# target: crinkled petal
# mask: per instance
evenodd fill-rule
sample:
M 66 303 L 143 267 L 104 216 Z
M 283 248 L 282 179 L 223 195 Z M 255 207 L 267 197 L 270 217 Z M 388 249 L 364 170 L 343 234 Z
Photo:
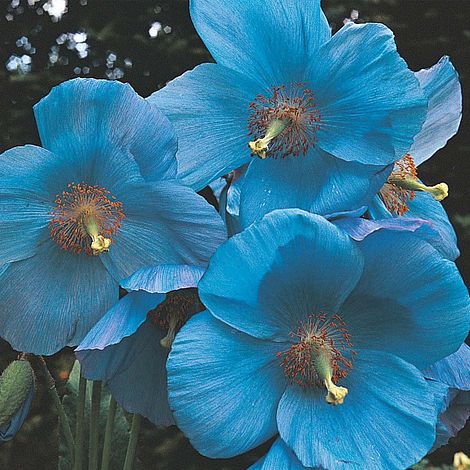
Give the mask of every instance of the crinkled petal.
M 411 147 L 414 137 L 420 130 L 426 116 L 427 102 L 423 95 L 417 79 L 397 52 L 393 34 L 385 25 L 369 23 L 367 24 L 349 24 L 336 33 L 329 42 L 322 46 L 315 60 L 311 60 L 308 80 L 316 98 L 321 120 L 317 135 L 319 147 L 341 159 L 379 165 L 389 164 L 403 157 Z
M 217 64 L 202 64 L 172 81 L 147 99 L 165 113 L 173 124 L 178 135 L 179 147 L 177 156 L 178 162 L 178 177 L 187 185 L 197 190 L 204 188 L 210 182 L 249 161 L 250 157 L 248 129 L 248 118 L 250 114 L 250 104 L 260 92 L 264 91 L 263 87 L 241 74 Z
M 220 0 L 191 0 L 190 6 L 192 19 L 196 29 L 214 58 L 219 63 L 249 76 L 257 77 L 267 86 L 282 84 L 291 73 L 294 80 L 299 80 L 298 75 L 302 73 L 306 64 L 317 59 L 319 47 L 331 38 L 331 30 L 320 6 L 320 0 L 307 1 L 303 0 L 291 0 L 287 3 L 273 0 L 233 0 L 229 2 Z
M 205 265 L 215 250 L 226 238 L 226 232 L 223 223 L 215 209 L 192 190 L 176 182 L 164 181 L 159 183 L 151 184 L 129 185 L 123 204 L 123 210 L 126 215 L 108 253 L 100 255 L 103 262 L 116 279 L 123 280 L 142 267 L 163 264 L 178 264 Z
M 274 443 L 265 457 L 261 459 L 248 469 L 251 470 L 303 470 L 307 468 L 303 466 L 294 453 L 282 440 L 280 437 Z
M 341 464 L 357 465 L 361 469 L 390 469 L 407 468 L 420 460 L 430 450 L 435 438 L 435 428 L 442 398 L 446 390 L 444 385 L 428 383 L 416 368 L 395 356 L 381 352 L 359 350 L 353 369 L 345 379 L 341 379 L 341 385 L 348 388 L 349 392 L 342 405 L 332 406 L 325 402 L 325 389 L 316 388 L 304 390 L 296 386 L 288 387 L 280 402 L 277 415 L 278 426 L 281 437 L 294 452 L 306 467 L 336 468 Z
M 448 387 L 460 390 L 470 391 L 470 347 L 464 343 L 456 352 L 430 366 L 423 371 L 424 376 L 428 379 L 431 379 L 446 384 Z
M 215 319 L 207 311 L 193 317 L 177 335 L 168 360 L 168 384 L 170 405 L 178 426 L 190 440 L 194 447 L 202 454 L 214 458 L 232 457 L 257 446 L 276 434 L 276 409 L 280 398 L 285 388 L 285 379 L 276 354 L 283 345 L 256 339 L 229 327 Z
M 198 284 L 205 271 L 205 267 L 200 266 L 182 265 L 159 265 L 154 267 L 142 268 L 123 281 L 121 282 L 121 286 L 127 290 L 136 291 L 144 291 L 152 293 L 167 293 L 178 289 L 195 288 Z
M 104 380 L 118 403 L 128 412 L 141 414 L 160 427 L 175 424 L 168 406 L 167 392 L 166 363 L 168 351 L 159 344 L 165 333 L 146 319 L 148 311 L 156 306 L 164 299 L 164 295 L 135 292 L 127 295 L 106 314 L 94 327 L 76 350 L 76 354 L 81 364 L 82 375 L 91 380 Z
M 359 245 L 365 259 L 364 274 L 354 290 L 341 309 L 341 316 L 348 326 L 354 347 L 361 348 L 383 350 L 396 354 L 421 369 L 426 367 L 456 351 L 467 336 L 470 324 L 470 302 L 467 289 L 454 263 L 446 260 L 428 243 L 409 233 L 381 230 L 365 238 Z
M 426 120 L 421 130 L 415 138 L 409 153 L 413 156 L 416 166 L 428 159 L 440 149 L 444 147 L 449 139 L 455 135 L 459 127 L 462 115 L 462 93 L 458 75 L 448 57 L 444 56 L 431 68 L 421 70 L 415 74 L 428 100 L 428 110 Z
M 247 227 L 254 221 L 261 219 L 264 215 L 276 209 L 291 208 L 298 208 L 320 214 L 353 210 L 369 203 L 387 179 L 389 171 L 379 167 L 340 160 L 318 149 L 312 149 L 307 155 L 295 158 L 255 160 L 251 163 L 241 185 L 240 208 L 240 216 L 242 227 Z
M 12 263 L 0 278 L 0 336 L 9 342 L 15 350 L 47 355 L 52 354 L 67 345 L 77 345 L 90 329 L 118 299 L 118 283 L 114 281 L 102 264 L 100 258 L 83 255 L 74 255 L 62 250 L 51 240 L 44 243 L 36 255 L 28 259 Z
M 336 313 L 344 300 L 355 286 L 362 272 L 363 261 L 359 252 L 347 235 L 323 218 L 303 211 L 293 209 L 272 212 L 261 221 L 230 239 L 215 253 L 199 285 L 199 293 L 203 303 L 213 315 L 233 327 L 256 337 L 287 341 L 289 332 L 298 328 L 300 321 L 305 321 L 310 314 L 321 312 Z
M 115 153 L 122 153 L 137 162 L 141 174 L 149 181 L 175 178 L 177 169 L 176 158 L 177 142 L 175 133 L 167 118 L 157 109 L 137 94 L 130 85 L 114 81 L 78 78 L 64 83 L 56 87 L 33 108 L 43 146 L 55 153 L 79 160 L 94 155 L 99 165 L 104 164 L 105 159 L 103 154 L 106 146 L 112 147 Z

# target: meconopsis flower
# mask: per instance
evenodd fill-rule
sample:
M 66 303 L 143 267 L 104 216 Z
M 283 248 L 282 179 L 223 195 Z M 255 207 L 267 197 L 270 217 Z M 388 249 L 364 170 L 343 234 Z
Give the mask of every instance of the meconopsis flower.
M 216 251 L 199 285 L 199 295 L 208 311 L 195 315 L 177 335 L 168 359 L 168 385 L 170 405 L 177 423 L 199 452 L 210 457 L 231 457 L 253 448 L 278 434 L 303 466 L 335 469 L 344 464 L 359 469 L 405 469 L 427 454 L 434 442 L 437 422 L 447 387 L 439 383 L 425 380 L 420 370 L 456 351 L 462 343 L 469 330 L 470 302 L 466 288 L 454 264 L 446 260 L 428 243 L 410 233 L 382 229 L 371 234 L 359 243 L 352 241 L 346 233 L 321 217 L 297 209 L 273 212 L 229 240 Z
M 76 79 L 56 87 L 34 109 L 43 148 L 30 145 L 11 149 L 0 156 L 0 335 L 16 349 L 41 354 L 51 354 L 68 344 L 77 345 L 91 327 L 118 299 L 119 281 L 145 266 L 166 263 L 205 264 L 226 234 L 219 216 L 205 200 L 176 180 L 177 165 L 175 157 L 177 142 L 172 126 L 159 111 L 135 93 L 130 86 L 102 80 Z
M 392 32 L 382 24 L 348 24 L 333 36 L 318 0 L 293 0 L 281 3 L 274 0 L 191 0 L 190 7 L 194 25 L 217 63 L 203 64 L 177 78 L 147 99 L 162 108 L 176 127 L 180 141 L 178 153 L 179 173 L 184 182 L 198 190 L 220 176 L 250 162 L 243 184 L 240 203 L 240 216 L 245 227 L 273 209 L 297 207 L 320 214 L 353 209 L 369 203 L 376 187 L 377 193 L 389 174 L 382 169 L 405 156 L 424 121 L 427 104 L 417 79 L 397 53 Z
M 203 310 L 196 288 L 205 268 L 198 266 L 172 265 L 161 265 L 156 267 L 141 269 L 120 284 L 130 292 L 116 304 L 91 330 L 75 351 L 81 366 L 82 375 L 91 380 L 103 380 L 108 386 L 117 402 L 127 411 L 141 414 L 158 426 L 169 426 L 175 423 L 168 404 L 166 363 L 169 351 L 176 333 L 193 314 Z
M 420 164 L 426 161 L 445 145 L 449 139 L 455 135 L 460 125 L 462 110 L 462 95 L 458 75 L 448 57 L 443 57 L 438 63 L 429 69 L 421 70 L 415 74 L 428 100 L 428 108 L 426 120 L 421 130 L 415 137 L 413 144 L 408 153 L 396 163 L 393 171 L 369 208 L 370 216 L 375 219 L 380 218 L 404 216 L 429 220 L 440 235 L 440 242 L 436 246 L 447 258 L 453 260 L 459 256 L 456 235 L 444 209 L 440 203 L 448 194 L 447 184 L 439 183 L 433 186 L 426 186 L 418 179 L 417 168 Z

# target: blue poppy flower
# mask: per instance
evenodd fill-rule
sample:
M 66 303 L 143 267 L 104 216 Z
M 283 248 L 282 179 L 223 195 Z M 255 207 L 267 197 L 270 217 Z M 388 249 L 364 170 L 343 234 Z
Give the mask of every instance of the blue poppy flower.
M 176 422 L 199 452 L 210 457 L 231 457 L 253 448 L 278 434 L 306 467 L 335 468 L 339 461 L 354 464 L 361 468 L 406 468 L 419 460 L 433 446 L 436 425 L 446 387 L 439 383 L 426 381 L 419 370 L 456 351 L 468 333 L 470 304 L 466 288 L 454 264 L 442 258 L 432 246 L 410 233 L 380 230 L 356 244 L 346 233 L 321 217 L 298 210 L 284 210 L 271 213 L 222 245 L 214 255 L 199 285 L 199 294 L 208 311 L 194 316 L 177 335 L 168 360 L 169 400 Z M 392 439 L 399 444 L 399 451 L 389 445 Z
M 177 331 L 190 316 L 202 309 L 197 293 L 196 287 L 204 272 L 204 268 L 197 266 L 173 265 L 162 265 L 157 267 L 141 269 L 120 284 L 129 292 L 95 325 L 76 349 L 76 356 L 80 362 L 82 375 L 91 380 L 102 380 L 107 384 L 117 402 L 127 411 L 141 414 L 158 426 L 169 426 L 175 423 L 168 404 L 166 362 L 171 344 Z
M 372 218 L 383 218 L 395 216 L 400 216 L 430 220 L 440 235 L 440 242 L 435 245 L 447 259 L 455 260 L 459 255 L 456 234 L 440 201 L 446 197 L 448 192 L 447 184 L 443 183 L 430 187 L 423 185 L 417 178 L 416 167 L 430 158 L 440 149 L 445 146 L 448 140 L 456 134 L 460 124 L 462 112 L 462 94 L 458 75 L 448 57 L 445 56 L 433 67 L 419 71 L 416 75 L 428 100 L 428 110 L 426 120 L 421 130 L 416 136 L 408 154 L 400 161 L 396 165 L 388 180 L 370 206 L 369 211 Z
M 175 180 L 177 169 L 175 157 L 177 142 L 172 126 L 160 112 L 134 92 L 129 85 L 100 80 L 76 79 L 54 88 L 34 109 L 43 148 L 30 145 L 11 149 L 0 156 L 0 270 L 0 336 L 10 342 L 15 349 L 40 354 L 51 354 L 65 346 L 78 344 L 90 328 L 118 299 L 118 283 L 141 267 L 163 263 L 204 264 L 225 236 L 225 230 L 219 216 L 205 200 Z
M 179 137 L 179 173 L 183 181 L 195 189 L 200 189 L 218 177 L 250 162 L 243 186 L 240 215 L 245 227 L 273 209 L 297 207 L 319 213 L 356 208 L 369 202 L 376 186 L 379 190 L 389 173 L 383 169 L 407 153 L 424 120 L 427 103 L 417 80 L 397 52 L 392 32 L 382 24 L 347 25 L 333 36 L 318 1 L 293 0 L 282 4 L 274 0 L 191 0 L 190 9 L 194 25 L 217 63 L 203 64 L 177 78 L 147 99 L 161 107 L 176 127 Z

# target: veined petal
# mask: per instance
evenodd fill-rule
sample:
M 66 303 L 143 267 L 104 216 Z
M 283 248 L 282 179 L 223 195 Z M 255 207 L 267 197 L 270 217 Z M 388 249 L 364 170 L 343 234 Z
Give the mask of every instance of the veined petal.
M 382 167 L 342 161 L 318 149 L 312 149 L 307 155 L 294 158 L 255 160 L 251 163 L 241 185 L 240 212 L 242 227 L 246 227 L 266 214 L 276 209 L 291 208 L 298 208 L 319 214 L 323 214 L 356 209 L 369 203 L 387 179 L 389 170 Z
M 281 469 L 286 470 L 304 470 L 308 468 L 303 466 L 294 453 L 282 440 L 280 437 L 274 443 L 266 456 L 259 460 L 259 461 L 249 468 L 249 470 L 277 470 Z
M 467 289 L 454 263 L 444 259 L 430 244 L 409 233 L 381 230 L 365 238 L 359 245 L 364 256 L 365 263 L 363 276 L 341 309 L 341 315 L 348 326 L 354 347 L 389 351 L 422 369 L 456 351 L 463 342 L 468 333 L 470 324 L 470 302 Z
M 462 93 L 458 75 L 448 57 L 444 56 L 431 68 L 421 70 L 415 74 L 428 100 L 428 110 L 426 120 L 421 130 L 416 136 L 409 152 L 413 157 L 417 166 L 428 159 L 440 149 L 445 146 L 448 140 L 455 135 L 460 125 L 462 114 Z
M 174 125 L 179 138 L 178 161 L 178 177 L 185 184 L 199 191 L 212 181 L 249 161 L 250 153 L 248 146 L 248 118 L 250 114 L 249 104 L 264 88 L 244 75 L 217 64 L 202 64 L 172 81 L 146 99 L 162 110 Z
M 259 338 L 266 338 L 284 341 L 289 339 L 289 332 L 298 328 L 300 321 L 305 321 L 308 315 L 321 312 L 336 313 L 344 300 L 355 286 L 362 272 L 363 261 L 360 254 L 347 235 L 321 217 L 302 211 L 293 209 L 272 212 L 258 223 L 252 225 L 243 232 L 234 236 L 219 248 L 211 260 L 208 268 L 199 285 L 199 293 L 203 303 L 213 315 L 234 328 Z
M 291 0 L 287 2 L 280 2 L 273 0 L 233 0 L 229 2 L 218 0 L 191 0 L 190 5 L 192 19 L 196 29 L 214 58 L 216 62 L 247 75 L 259 78 L 267 87 L 285 82 L 286 75 L 292 72 L 294 77 L 303 71 L 306 63 L 317 59 L 318 48 L 331 37 L 331 30 L 320 6 L 320 0 L 307 1 L 301 0 Z
M 202 454 L 214 458 L 232 457 L 255 447 L 276 434 L 276 423 L 275 414 L 279 399 L 285 389 L 286 383 L 276 355 L 282 345 L 257 339 L 233 329 L 215 319 L 207 311 L 193 317 L 179 332 L 173 345 L 168 361 L 168 383 L 170 404 L 178 426 L 189 438 L 194 447 Z
M 36 255 L 24 260 L 12 263 L 0 278 L 0 336 L 9 342 L 15 350 L 47 355 L 52 354 L 67 345 L 77 345 L 90 329 L 118 299 L 118 283 L 109 275 L 98 257 L 75 255 L 62 250 L 51 240 L 44 243 Z
M 100 256 L 107 268 L 117 280 L 122 280 L 144 266 L 153 266 L 161 264 L 179 264 L 204 265 L 216 249 L 226 238 L 226 231 L 216 210 L 192 190 L 175 181 L 164 181 L 152 184 L 129 185 L 127 193 L 123 199 L 123 209 L 126 215 L 109 251 Z
M 99 157 L 104 142 L 110 142 L 115 152 L 127 154 L 137 162 L 141 174 L 149 181 L 172 179 L 176 176 L 177 167 L 175 158 L 177 143 L 175 132 L 166 117 L 137 94 L 129 85 L 114 81 L 78 78 L 64 83 L 56 87 L 33 108 L 43 146 L 55 153 L 77 159 L 82 159 L 93 155 L 97 155 L 97 165 L 101 165 L 107 159 Z
M 202 266 L 180 265 L 159 265 L 148 268 L 142 268 L 123 281 L 121 282 L 121 286 L 127 290 L 140 291 L 140 290 L 152 293 L 167 293 L 174 290 L 197 287 L 200 280 L 206 269 Z
M 392 32 L 385 25 L 369 23 L 360 25 L 349 24 L 336 33 L 319 51 L 316 60 L 310 62 L 308 80 L 315 95 L 320 115 L 320 127 L 317 133 L 319 147 L 339 158 L 349 161 L 357 161 L 361 163 L 381 165 L 392 163 L 405 155 L 412 145 L 414 136 L 420 131 L 426 115 L 427 101 L 423 95 L 417 79 L 397 52 Z
M 167 393 L 166 362 L 168 351 L 159 344 L 165 333 L 146 319 L 148 311 L 156 306 L 164 299 L 164 295 L 135 292 L 127 295 L 106 314 L 94 327 L 76 350 L 76 354 L 81 364 L 82 375 L 91 380 L 104 380 L 118 403 L 128 412 L 141 414 L 159 426 L 168 426 L 174 423 L 168 404 Z
M 417 369 L 395 356 L 382 352 L 359 350 L 353 369 L 346 378 L 341 379 L 341 385 L 347 387 L 349 392 L 342 405 L 332 407 L 324 399 L 325 391 L 319 388 L 304 390 L 296 386 L 288 387 L 280 402 L 277 415 L 278 426 L 281 437 L 296 454 L 303 464 L 308 467 L 336 468 L 342 464 L 354 465 L 361 469 L 378 469 L 407 468 L 420 460 L 429 450 L 434 442 L 437 419 L 441 406 L 441 402 L 446 390 L 445 386 L 428 383 Z M 389 446 L 392 439 L 396 446 Z

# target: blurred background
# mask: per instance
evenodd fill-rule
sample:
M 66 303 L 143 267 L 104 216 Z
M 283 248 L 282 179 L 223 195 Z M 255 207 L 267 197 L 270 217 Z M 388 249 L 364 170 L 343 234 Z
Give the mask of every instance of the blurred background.
M 74 77 L 94 77 L 129 82 L 139 94 L 145 97 L 185 71 L 211 58 L 192 26 L 188 10 L 188 0 L 0 0 L 0 152 L 14 146 L 27 143 L 40 144 L 31 107 L 57 84 Z M 450 196 L 443 202 L 457 231 L 462 255 L 457 263 L 466 281 L 470 281 L 470 165 L 470 107 L 465 107 L 469 97 L 470 79 L 470 0 L 324 0 L 323 5 L 334 31 L 340 28 L 345 20 L 358 17 L 357 22 L 384 22 L 395 32 L 399 51 L 413 70 L 430 67 L 446 54 L 450 56 L 461 77 L 464 97 L 464 113 L 459 134 L 430 161 L 420 166 L 420 177 L 429 184 L 446 181 L 450 188 Z M 30 416 L 14 440 L 0 447 L 0 470 L 37 470 L 58 468 L 57 418 L 45 390 L 43 378 L 39 370 L 37 391 Z M 146 421 L 139 440 L 138 457 L 142 469 L 176 470 L 217 469 L 243 469 L 256 461 L 270 446 L 264 446 L 238 458 L 225 461 L 208 460 L 198 454 L 176 428 L 160 431 Z M 467 422 L 467 427 L 445 447 L 429 456 L 429 465 L 451 464 L 454 452 L 462 450 L 470 455 L 470 428 Z M 73 362 L 73 354 L 69 349 L 47 359 L 57 381 L 60 393 L 66 393 L 65 384 Z M 0 371 L 18 354 L 0 340 Z

